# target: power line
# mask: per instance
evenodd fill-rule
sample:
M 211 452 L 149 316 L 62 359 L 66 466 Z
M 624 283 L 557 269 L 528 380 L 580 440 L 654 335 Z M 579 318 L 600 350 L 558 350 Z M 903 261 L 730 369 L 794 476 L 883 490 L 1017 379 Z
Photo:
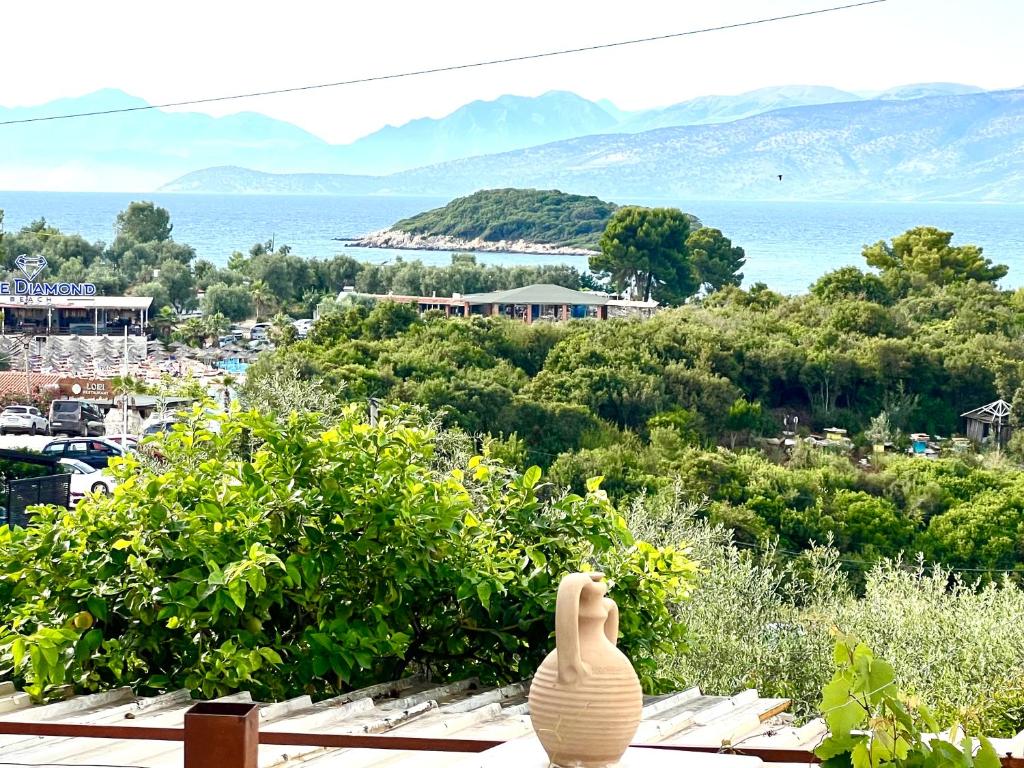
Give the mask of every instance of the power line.
M 777 16 L 751 20 L 686 31 L 613 42 L 475 62 L 379 75 L 328 83 L 315 84 L 158 104 L 0 121 L 1 126 L 98 116 L 195 105 L 362 84 L 507 64 L 648 43 L 714 32 L 723 31 L 819 15 L 883 3 L 889 0 L 864 0 L 858 2 Z

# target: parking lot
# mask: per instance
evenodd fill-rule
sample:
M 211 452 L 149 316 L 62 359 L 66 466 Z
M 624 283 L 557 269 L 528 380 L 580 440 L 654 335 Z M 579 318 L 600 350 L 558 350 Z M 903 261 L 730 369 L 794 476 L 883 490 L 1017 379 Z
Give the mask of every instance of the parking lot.
M 15 450 L 22 450 L 27 449 L 36 451 L 40 451 L 53 437 L 42 435 L 30 436 L 32 435 L 9 434 L 0 436 L 0 449 Z

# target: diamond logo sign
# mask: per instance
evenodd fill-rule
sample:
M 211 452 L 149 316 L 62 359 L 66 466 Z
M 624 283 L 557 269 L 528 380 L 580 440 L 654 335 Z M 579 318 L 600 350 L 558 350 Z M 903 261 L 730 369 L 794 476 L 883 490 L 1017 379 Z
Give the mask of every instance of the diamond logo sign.
M 47 265 L 46 259 L 40 255 L 31 256 L 25 254 L 21 254 L 15 258 L 15 264 L 27 278 L 30 281 L 34 280 L 42 271 Z

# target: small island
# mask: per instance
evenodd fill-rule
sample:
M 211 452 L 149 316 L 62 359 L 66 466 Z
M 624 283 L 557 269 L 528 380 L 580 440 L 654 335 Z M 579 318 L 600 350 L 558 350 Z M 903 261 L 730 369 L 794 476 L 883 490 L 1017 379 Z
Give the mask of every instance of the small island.
M 618 206 L 595 197 L 563 193 L 559 191 L 507 188 L 481 191 L 457 199 L 446 205 L 397 222 L 389 228 L 345 243 L 349 246 L 394 249 L 480 251 L 590 256 L 597 252 L 601 234 Z

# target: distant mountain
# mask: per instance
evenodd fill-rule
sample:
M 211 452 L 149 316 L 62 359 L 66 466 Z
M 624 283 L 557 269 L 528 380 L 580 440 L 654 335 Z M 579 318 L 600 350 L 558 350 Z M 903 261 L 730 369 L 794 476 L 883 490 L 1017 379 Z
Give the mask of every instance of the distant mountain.
M 35 189 L 148 189 L 190 169 L 203 166 L 236 165 L 262 167 L 282 172 L 308 170 L 343 172 L 332 145 L 294 125 L 249 111 L 219 118 L 197 113 L 148 110 L 125 114 L 4 126 L 0 150 L 0 188 L 25 187 L 21 180 L 53 180 L 53 185 L 34 184 Z M 82 97 L 58 100 L 35 108 L 0 108 L 0 121 L 70 113 L 89 112 L 145 106 L 147 102 L 117 90 L 103 90 Z
M 388 126 L 339 149 L 339 156 L 349 172 L 382 174 L 472 156 L 497 153 L 580 136 L 614 131 L 619 119 L 596 104 L 572 93 L 561 91 L 552 91 L 537 97 L 504 96 L 492 101 L 475 101 L 440 119 L 425 118 L 412 121 L 398 127 Z
M 728 122 L 783 108 L 862 100 L 858 95 L 833 88 L 820 86 L 785 86 L 764 88 L 732 96 L 703 96 L 664 108 L 623 115 L 619 131 L 637 132 L 673 126 Z
M 609 199 L 628 198 L 803 200 L 961 200 L 1018 202 L 1024 198 L 1024 89 L 904 100 L 867 100 L 783 109 L 728 123 L 666 128 L 634 134 L 612 134 L 577 138 L 506 153 L 463 159 L 373 179 L 348 179 L 319 175 L 262 177 L 263 183 L 247 191 L 275 192 L 307 190 L 306 183 L 353 194 L 382 193 L 459 196 L 483 188 L 517 187 L 552 188 Z M 203 171 L 180 178 L 164 189 L 223 192 L 226 172 L 221 168 L 216 181 Z
M 659 128 L 728 122 L 791 107 L 856 101 L 858 95 L 822 86 L 782 86 L 731 96 L 705 96 L 660 109 L 628 112 L 605 100 L 598 104 L 568 92 L 552 91 L 536 97 L 510 96 L 468 104 L 443 117 L 414 120 L 398 127 L 389 126 L 347 145 L 334 145 L 292 124 L 250 112 L 215 118 L 201 113 L 148 110 L 76 120 L 60 120 L 5 126 L 0 144 L 0 189 L 74 189 L 98 191 L 148 190 L 198 168 L 215 168 L 210 176 L 235 188 L 242 177 L 230 182 L 220 169 L 227 165 L 270 173 L 381 175 L 470 158 L 479 157 L 590 136 L 644 132 Z M 146 102 L 121 91 L 110 89 L 29 108 L 0 108 L 0 121 L 70 113 L 144 107 Z M 956 84 L 940 83 L 903 86 L 877 95 L 880 100 L 914 100 L 923 96 L 971 94 L 979 89 Z M 287 184 L 289 189 L 321 184 L 308 179 Z M 361 188 L 365 181 L 347 180 L 339 184 Z
M 198 113 L 145 110 L 124 114 L 6 126 L 0 148 L 0 188 L 113 190 L 150 189 L 195 168 L 229 166 L 258 168 L 265 172 L 385 173 L 471 156 L 506 151 L 578 136 L 613 131 L 619 120 L 597 105 L 572 93 L 553 91 L 537 97 L 503 96 L 495 100 L 471 102 L 441 119 L 417 119 L 398 127 L 389 126 L 347 145 L 335 145 L 289 123 L 252 112 L 217 118 Z M 145 101 L 113 88 L 70 99 L 63 99 L 32 107 L 0 108 L 0 121 L 148 106 Z
M 975 86 L 953 83 L 923 83 L 894 87 L 880 93 L 875 98 L 886 100 L 904 100 L 921 98 L 933 96 L 945 96 L 983 93 L 984 89 Z

